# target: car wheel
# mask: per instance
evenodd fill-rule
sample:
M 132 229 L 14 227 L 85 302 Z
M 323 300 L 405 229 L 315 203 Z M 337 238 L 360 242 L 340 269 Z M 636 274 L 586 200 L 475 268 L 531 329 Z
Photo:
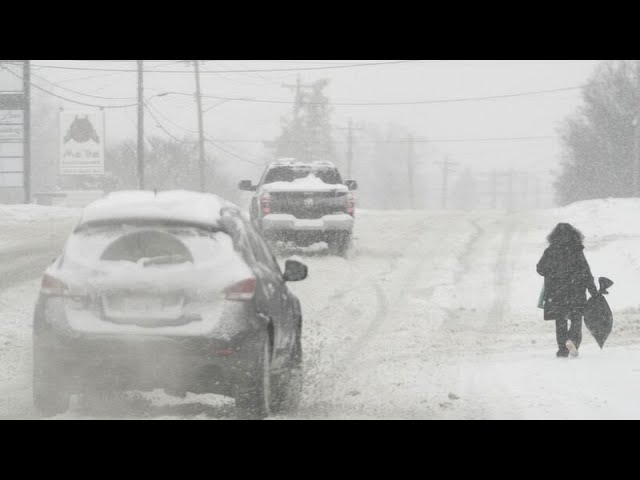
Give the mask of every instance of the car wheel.
M 301 336 L 298 331 L 293 352 L 288 366 L 285 372 L 281 374 L 274 381 L 272 412 L 276 413 L 294 413 L 298 410 L 302 395 L 303 381 L 303 365 Z
M 266 335 L 260 348 L 260 352 L 253 371 L 244 385 L 240 386 L 235 398 L 235 402 L 239 417 L 243 419 L 263 419 L 269 416 L 271 408 L 271 382 L 270 345 L 269 339 Z
M 45 416 L 51 416 L 63 413 L 69 409 L 70 395 L 66 389 L 64 383 L 60 377 L 62 370 L 57 363 L 50 358 L 46 356 L 39 346 L 37 341 L 34 336 L 33 355 L 33 402 L 36 409 Z

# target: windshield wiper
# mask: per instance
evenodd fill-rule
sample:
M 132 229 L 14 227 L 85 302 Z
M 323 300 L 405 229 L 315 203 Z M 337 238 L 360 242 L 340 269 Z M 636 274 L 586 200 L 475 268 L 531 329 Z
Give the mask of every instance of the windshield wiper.
M 143 258 L 137 261 L 144 267 L 153 265 L 170 264 L 177 264 L 189 262 L 192 262 L 192 259 L 184 255 L 177 254 L 173 255 L 160 256 L 148 258 Z

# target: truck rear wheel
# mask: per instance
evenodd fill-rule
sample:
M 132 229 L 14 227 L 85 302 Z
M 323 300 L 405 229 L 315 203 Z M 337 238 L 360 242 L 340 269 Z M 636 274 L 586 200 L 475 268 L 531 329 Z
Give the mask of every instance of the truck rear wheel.
M 331 238 L 328 243 L 329 247 L 329 252 L 334 255 L 337 255 L 343 257 L 347 256 L 351 248 L 352 244 L 352 237 L 350 232 L 345 234 L 338 234 Z

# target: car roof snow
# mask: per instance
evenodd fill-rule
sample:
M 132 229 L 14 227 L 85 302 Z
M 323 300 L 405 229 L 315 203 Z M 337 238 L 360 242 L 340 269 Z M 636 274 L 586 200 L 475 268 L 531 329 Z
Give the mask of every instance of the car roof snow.
M 171 223 L 192 224 L 214 227 L 218 225 L 223 209 L 241 211 L 237 206 L 215 195 L 189 191 L 175 190 L 158 192 L 148 191 L 123 191 L 111 193 L 104 197 L 89 204 L 83 211 L 79 226 L 95 223 L 130 220 L 134 221 L 145 220 Z
M 328 161 L 312 161 L 310 162 L 300 161 L 293 158 L 282 158 L 284 159 L 279 159 L 270 163 L 268 168 L 281 166 L 304 167 L 331 167 L 335 168 L 335 163 Z

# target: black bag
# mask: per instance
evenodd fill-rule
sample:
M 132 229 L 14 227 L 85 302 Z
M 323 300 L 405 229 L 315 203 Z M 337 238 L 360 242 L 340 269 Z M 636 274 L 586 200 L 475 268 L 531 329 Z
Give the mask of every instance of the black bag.
M 604 344 L 612 330 L 613 316 L 610 308 L 604 296 L 608 294 L 607 289 L 613 285 L 612 281 L 604 277 L 599 277 L 600 288 L 598 294 L 590 298 L 587 303 L 584 314 L 584 323 L 602 350 Z

